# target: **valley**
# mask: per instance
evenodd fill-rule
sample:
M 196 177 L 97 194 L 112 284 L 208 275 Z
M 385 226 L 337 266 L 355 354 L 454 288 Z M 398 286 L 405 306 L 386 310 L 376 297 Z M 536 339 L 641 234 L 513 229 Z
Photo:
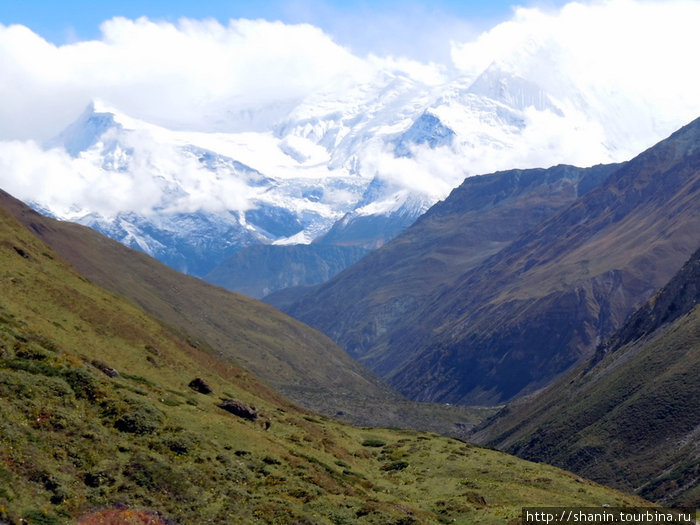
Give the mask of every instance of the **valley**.
M 62 523 L 92 509 L 119 506 L 148 509 L 161 517 L 205 515 L 213 522 L 290 522 L 302 517 L 363 523 L 517 522 L 521 505 L 612 506 L 646 505 L 638 496 L 668 505 L 697 506 L 697 369 L 698 364 L 697 253 L 681 269 L 678 262 L 698 241 L 698 120 L 624 164 L 509 171 L 471 178 L 399 236 L 318 287 L 292 289 L 281 306 L 313 326 L 313 311 L 323 312 L 333 329 L 319 327 L 347 348 L 265 304 L 177 272 L 86 227 L 43 216 L 6 193 L 0 194 L 3 218 L 2 339 L 3 480 L 3 519 Z M 445 364 L 449 346 L 441 345 L 438 373 L 431 371 L 434 343 L 421 347 L 421 327 L 432 327 L 432 342 L 447 333 L 453 341 L 465 316 L 481 331 L 479 367 L 489 362 L 482 334 L 494 334 L 534 369 L 526 372 L 501 355 L 498 366 L 471 385 L 475 365 Z M 410 391 L 385 364 L 404 359 L 398 370 L 411 370 Z M 476 397 L 451 397 L 417 392 L 449 392 L 461 372 L 460 389 Z M 563 309 L 572 285 L 586 309 Z M 495 379 L 511 388 L 496 398 L 485 386 Z M 527 331 L 537 332 L 537 349 L 527 358 Z M 629 318 L 625 309 L 652 296 L 650 302 Z M 561 319 L 572 335 L 567 347 L 555 319 Z M 503 340 L 506 326 L 517 328 L 520 340 Z M 588 477 L 637 497 L 585 482 Z M 474 441 L 508 451 L 512 456 L 470 444 Z M 654 296 L 654 289 L 672 272 L 678 273 Z M 362 313 L 385 324 L 363 326 Z M 551 359 L 544 344 L 569 357 Z M 583 336 L 593 323 L 598 335 Z M 538 391 L 521 390 L 528 380 Z M 544 466 L 548 462 L 576 474 Z M 545 358 L 549 367 L 531 364 Z M 498 323 L 498 333 L 484 323 Z M 191 386 L 196 378 L 207 388 Z
M 150 519 L 219 523 L 292 523 L 305 520 L 317 523 L 457 523 L 518 521 L 522 505 L 647 505 L 643 500 L 588 482 L 572 474 L 445 437 L 413 431 L 355 427 L 300 409 L 213 348 L 148 315 L 133 300 L 98 287 L 68 264 L 57 253 L 17 221 L 4 205 L 0 207 L 0 462 L 0 519 L 9 523 L 70 524 L 94 510 L 131 507 Z M 267 338 L 280 337 L 288 328 L 278 322 L 267 327 Z M 222 409 L 234 399 L 242 408 L 238 416 Z M 303 336 L 299 331 L 285 334 L 288 341 Z M 265 320 L 250 312 L 248 323 Z
M 464 436 L 464 429 L 480 421 L 491 409 L 416 404 L 392 389 L 325 336 L 282 314 L 268 305 L 238 294 L 232 293 L 171 269 L 144 254 L 126 247 L 84 226 L 44 217 L 4 192 L 0 192 L 0 203 L 28 228 L 90 280 L 130 300 L 179 332 L 194 345 L 212 349 L 217 358 L 230 360 L 259 376 L 277 390 L 304 407 L 362 425 L 408 427 L 434 431 L 449 435 Z
M 141 2 L 0 2 L 0 525 L 415 525 L 530 524 L 524 509 L 555 509 L 560 524 L 625 509 L 638 518 L 647 509 L 700 510 L 700 75 L 698 69 L 700 2 L 681 0 L 606 0 L 502 2 Z

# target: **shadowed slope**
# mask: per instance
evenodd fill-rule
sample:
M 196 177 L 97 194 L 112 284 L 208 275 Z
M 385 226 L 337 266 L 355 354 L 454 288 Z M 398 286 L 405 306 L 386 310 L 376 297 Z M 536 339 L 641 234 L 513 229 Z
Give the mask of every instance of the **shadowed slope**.
M 552 463 L 598 480 L 667 504 L 690 506 L 700 506 L 700 337 L 700 250 L 698 250 L 671 281 L 617 331 L 614 336 L 598 349 L 591 359 L 547 389 L 509 405 L 474 435 L 478 440 L 507 450 L 525 458 Z
M 469 178 L 444 201 L 435 205 L 410 228 L 387 245 L 368 255 L 327 283 L 309 292 L 306 297 L 289 306 L 282 293 L 265 299 L 329 335 L 355 357 L 372 361 L 372 357 L 384 343 L 384 338 L 395 330 L 402 330 L 407 316 L 418 310 L 437 289 L 449 287 L 462 274 L 506 246 L 526 230 L 569 204 L 602 182 L 617 166 L 610 165 L 584 169 L 567 166 L 558 166 L 548 169 L 514 170 Z
M 502 402 L 544 385 L 577 361 L 591 355 L 598 343 L 621 325 L 624 319 L 666 283 L 697 247 L 700 216 L 700 118 L 622 166 L 602 184 L 557 215 L 552 216 L 470 272 L 463 275 L 453 288 L 434 295 L 428 305 L 413 318 L 409 329 L 392 335 L 381 363 L 373 368 L 392 365 L 391 372 L 382 374 L 398 389 L 418 399 L 460 402 Z
M 293 399 L 320 410 L 346 406 L 345 398 L 372 398 L 399 399 L 395 394 L 326 337 L 265 304 L 208 284 L 198 279 L 181 274 L 146 255 L 126 247 L 101 235 L 86 227 L 41 216 L 19 201 L 0 191 L 0 202 L 32 232 L 42 239 L 93 282 L 131 299 L 151 314 L 188 334 L 195 346 L 201 342 L 216 350 L 219 356 L 233 359 Z
M 431 285 L 450 272 L 434 257 L 418 257 L 414 260 L 415 272 L 381 272 L 382 265 L 371 268 L 368 261 L 378 261 L 389 252 L 382 249 L 361 261 L 363 271 L 353 275 L 353 266 L 289 309 L 292 314 L 329 334 L 400 391 L 414 399 L 467 404 L 499 404 L 541 387 L 593 352 L 598 342 L 612 333 L 628 316 L 674 275 L 696 247 L 700 221 L 700 118 L 616 170 L 600 185 L 535 225 L 523 214 L 526 231 L 489 251 L 475 250 L 478 264 L 467 264 L 467 271 L 424 296 L 413 291 L 422 289 L 417 276 L 423 276 Z M 393 323 L 382 326 L 382 315 L 331 326 L 330 313 L 358 300 L 349 290 L 366 275 L 368 280 L 391 282 L 401 289 L 387 299 Z M 463 195 L 455 191 L 439 208 L 460 207 Z M 478 223 L 449 225 L 447 229 L 476 228 L 475 236 L 490 225 Z M 422 228 L 420 221 L 389 246 L 396 246 Z M 356 275 L 348 287 L 344 278 Z

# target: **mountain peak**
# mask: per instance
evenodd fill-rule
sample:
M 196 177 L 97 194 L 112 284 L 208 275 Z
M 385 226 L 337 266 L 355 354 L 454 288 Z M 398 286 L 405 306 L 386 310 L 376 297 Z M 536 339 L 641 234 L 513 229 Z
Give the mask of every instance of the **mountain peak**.
M 122 124 L 117 119 L 116 112 L 99 100 L 93 100 L 76 120 L 59 134 L 45 144 L 48 148 L 57 147 L 63 147 L 71 156 L 75 158 L 98 142 L 105 132 L 114 128 L 123 129 Z
M 470 93 L 484 96 L 496 101 L 501 102 L 514 109 L 523 110 L 531 105 L 538 111 L 550 110 L 559 116 L 563 116 L 561 110 L 553 103 L 549 94 L 540 86 L 514 73 L 510 73 L 500 65 L 493 63 L 482 73 L 476 79 L 468 89 Z

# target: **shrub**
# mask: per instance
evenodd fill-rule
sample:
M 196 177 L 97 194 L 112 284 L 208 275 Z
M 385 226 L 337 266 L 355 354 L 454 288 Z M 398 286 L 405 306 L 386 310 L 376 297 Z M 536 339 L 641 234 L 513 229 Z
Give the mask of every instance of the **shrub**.
M 402 470 L 408 467 L 409 463 L 408 462 L 399 460 L 400 461 L 394 461 L 387 464 L 381 467 L 381 470 L 386 471 Z
M 130 433 L 139 435 L 148 434 L 153 432 L 161 427 L 163 420 L 163 415 L 159 411 L 149 404 L 133 401 L 127 405 L 128 409 L 115 420 L 114 427 L 118 430 L 126 433 Z
M 181 502 L 193 501 L 197 498 L 192 491 L 193 487 L 189 479 L 182 472 L 175 469 L 170 465 L 155 455 L 136 453 L 123 470 L 123 475 L 137 485 L 152 493 L 161 492 L 167 492 L 171 497 L 179 498 Z
M 31 525 L 60 525 L 59 519 L 54 515 L 46 513 L 40 510 L 31 510 L 24 513 L 24 522 L 25 522 Z
M 196 448 L 199 441 L 197 437 L 188 432 L 174 433 L 169 432 L 163 435 L 156 441 L 151 442 L 150 447 L 154 450 L 160 452 L 170 451 L 177 455 L 186 455 Z
M 386 442 L 383 441 L 379 439 L 367 439 L 362 442 L 362 446 L 369 447 L 382 447 L 386 445 Z
M 82 368 L 72 368 L 63 372 L 63 377 L 70 386 L 74 392 L 76 397 L 86 399 L 90 401 L 96 401 L 104 395 L 94 377 L 86 370 Z

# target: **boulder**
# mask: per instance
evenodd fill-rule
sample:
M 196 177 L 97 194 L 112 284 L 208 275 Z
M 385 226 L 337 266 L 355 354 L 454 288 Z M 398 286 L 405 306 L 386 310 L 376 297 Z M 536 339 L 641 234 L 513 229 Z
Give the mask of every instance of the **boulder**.
M 237 416 L 251 421 L 255 421 L 259 415 L 256 408 L 245 404 L 240 401 L 232 399 L 225 399 L 217 406 Z

